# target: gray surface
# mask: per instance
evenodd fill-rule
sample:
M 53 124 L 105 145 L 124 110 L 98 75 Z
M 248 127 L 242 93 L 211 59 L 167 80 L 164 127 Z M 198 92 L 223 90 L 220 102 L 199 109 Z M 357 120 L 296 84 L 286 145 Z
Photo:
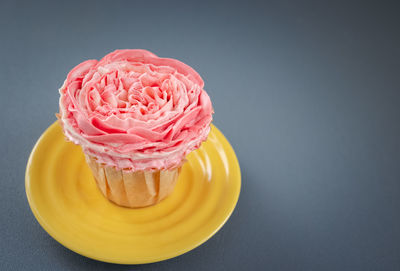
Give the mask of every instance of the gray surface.
M 36 1 L 0 2 L 0 117 L 2 128 L 0 135 L 1 171 L 0 194 L 0 270 L 241 270 L 400 270 L 400 91 L 399 62 L 400 58 L 399 7 L 392 3 L 360 4 L 286 1 L 263 3 L 231 3 L 151 1 L 112 1 L 112 5 L 99 1 L 67 1 L 60 3 Z M 122 266 L 103 263 L 88 259 L 66 249 L 55 241 L 38 225 L 29 208 L 24 191 L 24 172 L 29 153 L 38 137 L 55 119 L 54 112 L 58 111 L 58 89 L 73 66 L 89 58 L 99 58 L 116 48 L 146 48 L 161 56 L 177 58 L 194 67 L 202 76 L 215 108 L 215 123 L 225 134 L 235 149 L 241 165 L 243 184 L 238 206 L 227 224 L 209 241 L 189 253 L 164 262 L 141 266 Z

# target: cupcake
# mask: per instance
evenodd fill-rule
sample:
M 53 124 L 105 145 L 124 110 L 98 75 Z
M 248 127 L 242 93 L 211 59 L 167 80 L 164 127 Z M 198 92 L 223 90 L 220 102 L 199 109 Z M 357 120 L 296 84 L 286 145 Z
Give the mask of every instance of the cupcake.
M 161 58 L 146 50 L 115 50 L 100 60 L 88 60 L 78 65 L 70 71 L 60 91 L 60 111 L 58 117 L 67 140 L 81 146 L 98 187 L 104 196 L 118 205 L 128 207 L 142 207 L 152 205 L 157 203 L 172 193 L 187 154 L 198 148 L 208 135 L 213 111 L 210 99 L 203 87 L 204 82 L 197 72 L 187 65 L 175 59 Z

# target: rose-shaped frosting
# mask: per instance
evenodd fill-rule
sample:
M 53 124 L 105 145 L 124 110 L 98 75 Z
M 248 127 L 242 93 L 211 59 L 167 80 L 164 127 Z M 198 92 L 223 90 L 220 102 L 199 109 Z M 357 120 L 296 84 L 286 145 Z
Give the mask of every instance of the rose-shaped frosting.
M 203 89 L 204 84 L 202 79 L 192 68 L 181 62 L 174 59 L 160 58 L 147 50 L 116 50 L 99 61 L 95 60 L 89 60 L 80 64 L 71 70 L 60 90 L 60 112 L 59 117 L 66 137 L 73 142 L 82 146 L 85 153 L 94 157 L 101 163 L 121 169 L 142 170 L 150 170 L 167 169 L 180 166 L 186 154 L 199 147 L 209 133 L 213 110 L 209 96 Z

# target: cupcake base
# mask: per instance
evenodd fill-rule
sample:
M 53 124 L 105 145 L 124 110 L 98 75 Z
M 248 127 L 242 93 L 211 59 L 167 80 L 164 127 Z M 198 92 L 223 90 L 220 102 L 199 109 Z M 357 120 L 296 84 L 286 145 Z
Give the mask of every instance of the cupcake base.
M 121 206 L 133 208 L 144 207 L 156 204 L 172 193 L 179 175 L 180 167 L 175 169 L 155 171 L 134 171 L 120 170 L 113 167 L 106 166 L 98 163 L 95 158 L 85 154 L 87 163 L 91 169 L 97 184 L 103 195 L 111 201 Z

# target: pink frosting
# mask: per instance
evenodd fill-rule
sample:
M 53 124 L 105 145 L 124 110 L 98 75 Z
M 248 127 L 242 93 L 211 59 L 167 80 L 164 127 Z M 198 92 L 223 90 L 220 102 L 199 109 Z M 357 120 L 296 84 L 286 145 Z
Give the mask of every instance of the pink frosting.
M 60 119 L 66 137 L 73 142 L 82 146 L 84 152 L 97 158 L 99 162 L 122 169 L 141 170 L 153 170 L 173 168 L 181 165 L 184 158 L 188 153 L 199 147 L 209 133 L 213 110 L 209 96 L 203 89 L 204 84 L 199 74 L 190 67 L 178 60 L 158 57 L 149 51 L 136 49 L 138 50 L 117 50 L 107 55 L 99 61 L 95 60 L 89 60 L 80 64 L 71 70 L 60 90 Z

